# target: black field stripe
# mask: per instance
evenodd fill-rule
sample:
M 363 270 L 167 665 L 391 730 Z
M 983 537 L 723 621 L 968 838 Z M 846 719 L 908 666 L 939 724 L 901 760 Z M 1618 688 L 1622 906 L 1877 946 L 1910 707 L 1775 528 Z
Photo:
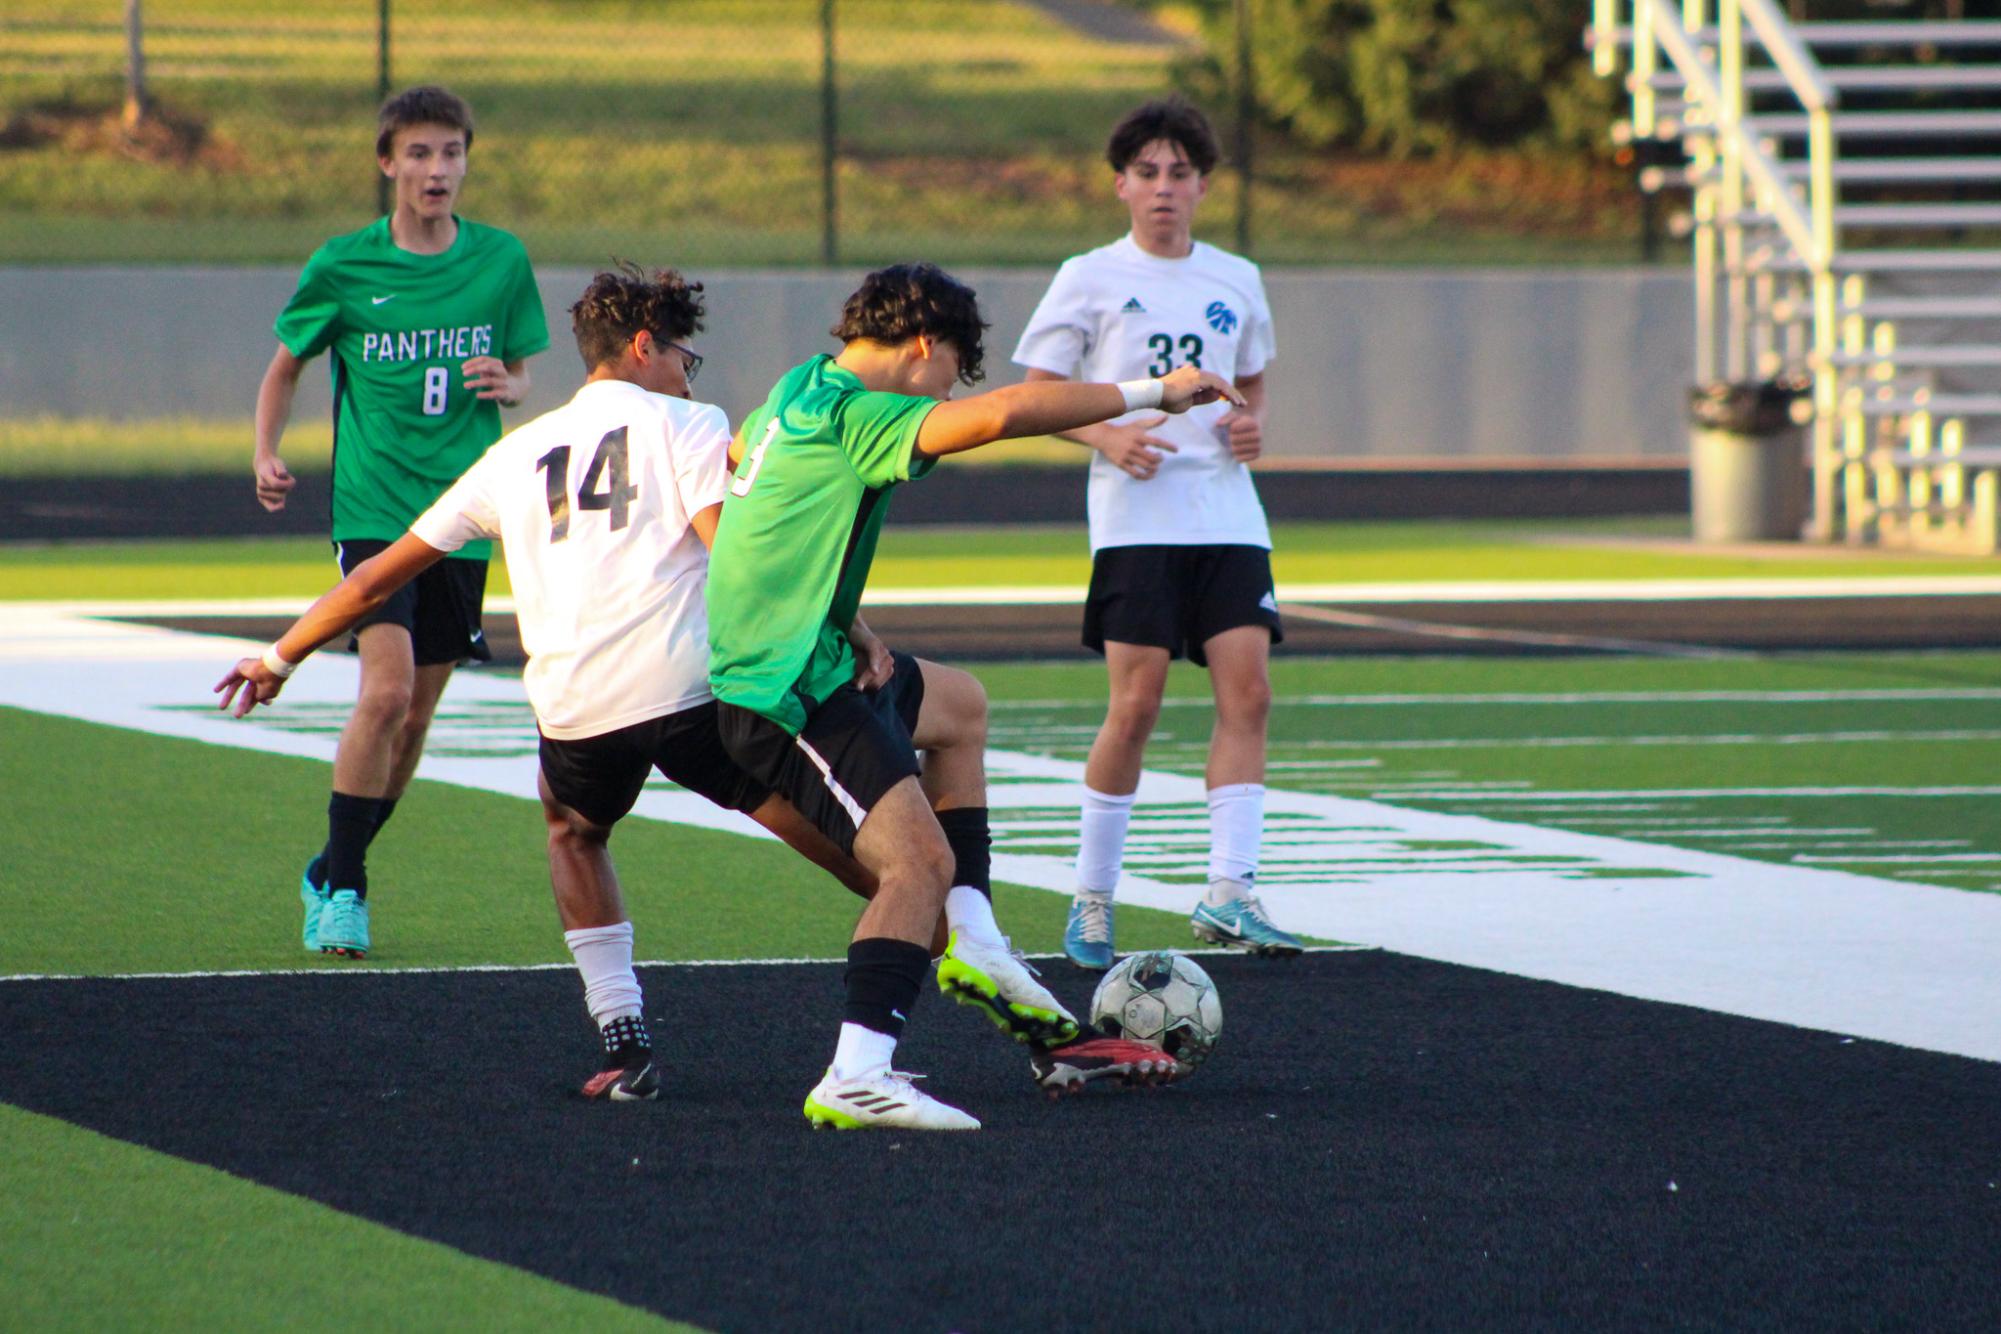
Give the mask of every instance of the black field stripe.
M 898 1066 L 928 1073 L 939 1097 L 985 1122 L 978 1134 L 811 1135 L 800 1101 L 820 1077 L 839 1021 L 840 964 L 683 970 L 646 977 L 650 994 L 674 996 L 676 1060 L 658 1102 L 607 1104 L 572 1095 L 601 1057 L 568 972 L 340 977 L 343 1003 L 367 1023 L 326 1023 L 327 977 L 19 983 L 0 990 L 0 1099 L 295 1192 L 379 1222 L 712 1329 L 821 1330 L 869 1321 L 888 1329 L 1781 1328 L 2001 1329 L 2001 1066 L 1384 954 L 1351 952 L 1290 960 L 1204 959 L 1224 998 L 1225 1028 L 1214 1058 L 1183 1082 L 1155 1091 L 1098 1090 L 1052 1105 L 1035 1087 L 1019 1048 L 959 1006 L 925 1010 L 898 1045 Z M 776 996 L 823 996 L 825 1014 L 744 1026 Z M 1012 1243 L 992 1246 L 967 1231 L 967 1200 Z M 1088 1273 L 1055 1276 L 1050 1256 L 1090 1255 Z M 1065 1000 L 1083 1005 L 1089 979 L 1056 979 Z

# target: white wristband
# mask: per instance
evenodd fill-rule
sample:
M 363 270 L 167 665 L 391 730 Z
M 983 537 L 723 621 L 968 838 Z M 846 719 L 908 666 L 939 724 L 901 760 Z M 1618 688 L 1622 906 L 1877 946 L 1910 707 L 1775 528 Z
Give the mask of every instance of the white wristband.
M 1151 378 L 1119 382 L 1117 386 L 1124 398 L 1126 411 L 1157 408 L 1163 401 L 1163 386 L 1161 380 Z
M 298 664 L 286 660 L 280 656 L 275 643 L 264 649 L 261 655 L 261 661 L 269 672 L 280 679 L 287 679 L 296 671 Z

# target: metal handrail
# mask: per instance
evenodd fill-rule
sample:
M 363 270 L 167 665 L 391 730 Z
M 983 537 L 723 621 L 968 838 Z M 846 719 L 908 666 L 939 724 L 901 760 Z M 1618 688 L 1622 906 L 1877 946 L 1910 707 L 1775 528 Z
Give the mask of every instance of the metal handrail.
M 1812 47 L 1925 46 L 1943 49 L 1958 47 L 2001 47 L 2001 20 L 1958 20 L 1933 22 L 1810 22 L 1791 25 L 1793 33 Z M 1609 18 L 1602 27 L 1596 21 L 1586 36 L 1587 47 L 1595 52 L 1604 46 L 1622 47 L 1632 44 L 1632 31 Z M 1692 40 L 1702 43 L 1716 42 L 1721 31 L 1713 25 L 1684 30 Z M 1616 9 L 1616 5 L 1608 2 L 1607 9 Z
M 1772 0 L 1734 0 L 1775 63 L 1785 73 L 1794 93 L 1808 112 L 1832 110 L 1838 103 L 1838 95 L 1807 48 L 1799 42 L 1789 22 L 1781 16 Z M 1730 0 L 1724 0 L 1724 9 L 1729 9 Z

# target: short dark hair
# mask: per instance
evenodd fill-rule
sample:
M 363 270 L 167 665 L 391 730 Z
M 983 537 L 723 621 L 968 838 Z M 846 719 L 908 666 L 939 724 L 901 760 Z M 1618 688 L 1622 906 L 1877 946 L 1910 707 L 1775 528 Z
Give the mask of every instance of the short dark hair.
M 1115 172 L 1123 172 L 1147 145 L 1160 140 L 1167 140 L 1180 146 L 1190 163 L 1203 175 L 1210 173 L 1219 161 L 1220 151 L 1214 130 L 1201 110 L 1181 97 L 1176 96 L 1147 102 L 1126 115 L 1113 130 L 1107 145 L 1107 159 Z
M 466 149 L 470 150 L 474 135 L 473 117 L 469 105 L 461 98 L 440 86 L 424 85 L 408 89 L 391 97 L 383 103 L 378 114 L 377 158 L 391 157 L 395 133 L 403 129 L 424 124 L 435 124 L 462 130 Z
M 701 284 L 688 281 L 674 268 L 653 271 L 650 275 L 631 262 L 617 261 L 615 269 L 597 272 L 580 299 L 570 309 L 574 336 L 588 371 L 615 359 L 639 331 L 648 330 L 658 339 L 671 342 L 689 337 L 702 328 L 705 313 Z
M 974 291 L 932 263 L 921 262 L 892 266 L 870 273 L 845 303 L 840 320 L 829 332 L 844 343 L 864 339 L 895 346 L 920 335 L 952 344 L 960 358 L 959 379 L 971 386 L 983 378 L 983 331 L 989 326 L 982 316 Z

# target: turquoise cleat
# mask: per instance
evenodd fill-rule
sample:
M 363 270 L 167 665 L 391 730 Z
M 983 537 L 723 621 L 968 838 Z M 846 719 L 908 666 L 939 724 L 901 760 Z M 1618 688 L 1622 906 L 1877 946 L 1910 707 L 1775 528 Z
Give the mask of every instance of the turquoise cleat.
M 322 913 L 317 926 L 318 946 L 321 952 L 355 958 L 365 958 L 370 948 L 368 904 L 353 890 L 342 889 L 334 892 Z
M 1266 914 L 1260 901 L 1254 896 L 1247 896 L 1214 908 L 1205 901 L 1199 904 L 1191 916 L 1191 927 L 1195 937 L 1214 943 L 1270 957 L 1294 956 L 1302 952 L 1303 946 L 1297 938 L 1275 926 Z
M 307 952 L 319 952 L 318 922 L 330 898 L 328 890 L 322 885 L 314 884 L 311 873 L 313 865 L 319 860 L 316 856 L 302 875 L 300 893 L 303 910 L 302 944 Z
M 1079 893 L 1073 898 L 1063 940 L 1064 951 L 1072 963 L 1081 968 L 1101 972 L 1110 968 L 1115 956 L 1113 937 L 1113 901 L 1109 895 Z

